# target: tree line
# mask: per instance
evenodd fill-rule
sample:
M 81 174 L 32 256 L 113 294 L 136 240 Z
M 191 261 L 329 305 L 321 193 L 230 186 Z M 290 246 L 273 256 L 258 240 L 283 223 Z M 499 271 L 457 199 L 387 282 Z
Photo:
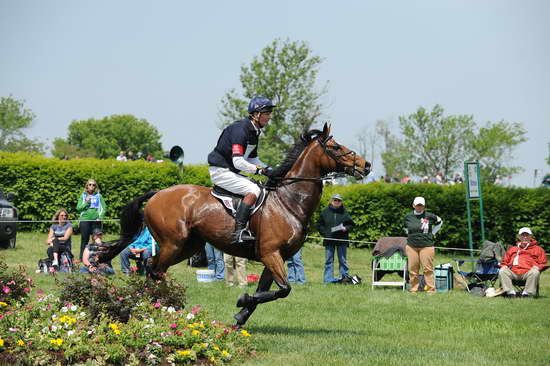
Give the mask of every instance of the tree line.
M 432 176 L 438 173 L 448 176 L 462 169 L 463 162 L 469 160 L 479 160 L 483 178 L 492 182 L 498 176 L 505 176 L 519 173 L 523 168 L 510 164 L 515 147 L 527 140 L 526 131 L 521 122 L 500 121 L 481 124 L 471 115 L 446 115 L 443 106 L 435 105 L 430 109 L 421 106 L 409 115 L 400 116 L 398 128 L 391 128 L 389 121 L 377 121 L 357 133 L 358 152 L 371 161 L 379 156 L 387 175 L 396 178 L 407 176 Z M 222 128 L 246 115 L 247 102 L 254 96 L 261 95 L 272 99 L 278 107 L 274 111 L 271 122 L 265 129 L 259 151 L 261 160 L 273 166 L 282 160 L 289 148 L 299 141 L 301 133 L 321 124 L 321 117 L 325 117 L 323 99 L 328 94 L 328 81 L 319 83 L 317 79 L 322 58 L 314 53 L 306 42 L 276 39 L 267 46 L 247 65 L 240 66 L 240 89 L 230 89 L 223 97 L 220 103 L 218 127 Z M 68 127 L 67 138 L 55 138 L 51 152 L 53 156 L 73 158 L 78 157 L 113 158 L 121 151 L 141 152 L 160 158 L 163 154 L 161 135 L 154 125 L 147 120 L 130 115 L 113 115 L 98 119 L 72 121 Z M 35 117 L 22 101 L 10 96 L 0 99 L 0 151 L 31 151 L 45 154 L 46 143 L 26 137 L 22 131 L 30 127 Z M 550 142 L 547 162 L 550 166 Z

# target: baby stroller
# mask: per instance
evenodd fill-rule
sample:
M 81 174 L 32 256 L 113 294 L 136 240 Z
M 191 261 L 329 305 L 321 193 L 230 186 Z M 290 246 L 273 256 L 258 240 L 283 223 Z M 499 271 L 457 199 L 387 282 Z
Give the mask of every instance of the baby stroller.
M 478 259 L 454 259 L 457 266 L 457 272 L 459 281 L 463 283 L 470 294 L 480 296 L 484 296 L 486 288 L 493 287 L 498 278 L 499 265 L 502 260 L 505 250 L 500 242 L 495 243 L 487 240 L 481 246 L 480 255 Z M 466 271 L 466 263 L 475 264 L 474 270 L 470 272 Z

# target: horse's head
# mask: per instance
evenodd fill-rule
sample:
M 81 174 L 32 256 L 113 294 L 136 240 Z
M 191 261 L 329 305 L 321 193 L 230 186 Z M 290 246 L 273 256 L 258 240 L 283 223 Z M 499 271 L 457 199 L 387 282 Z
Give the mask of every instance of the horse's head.
M 326 123 L 325 123 L 321 134 L 317 137 L 317 141 L 322 148 L 327 159 L 323 159 L 324 169 L 329 172 L 343 172 L 356 178 L 361 179 L 369 174 L 371 169 L 371 163 L 366 160 L 362 157 L 358 155 L 352 150 L 336 142 L 330 134 L 330 126 Z

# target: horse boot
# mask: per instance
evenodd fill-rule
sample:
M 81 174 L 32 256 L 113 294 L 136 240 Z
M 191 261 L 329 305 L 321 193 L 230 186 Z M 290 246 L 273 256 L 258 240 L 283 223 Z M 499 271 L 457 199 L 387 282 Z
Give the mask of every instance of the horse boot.
M 236 220 L 235 229 L 232 235 L 232 244 L 238 244 L 246 242 L 255 241 L 255 239 L 246 228 L 250 215 L 251 211 L 251 207 L 246 204 L 241 202 L 237 210 L 236 215 Z

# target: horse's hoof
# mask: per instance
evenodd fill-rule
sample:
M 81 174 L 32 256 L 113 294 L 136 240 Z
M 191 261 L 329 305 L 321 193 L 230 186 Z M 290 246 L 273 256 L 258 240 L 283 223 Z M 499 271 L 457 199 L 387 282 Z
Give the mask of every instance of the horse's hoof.
M 236 306 L 239 307 L 246 307 L 252 299 L 252 297 L 247 293 L 243 293 L 243 294 L 239 296 Z
M 246 323 L 250 315 L 248 309 L 242 309 L 240 312 L 234 315 L 234 318 L 237 322 L 235 326 L 235 327 L 239 328 Z

